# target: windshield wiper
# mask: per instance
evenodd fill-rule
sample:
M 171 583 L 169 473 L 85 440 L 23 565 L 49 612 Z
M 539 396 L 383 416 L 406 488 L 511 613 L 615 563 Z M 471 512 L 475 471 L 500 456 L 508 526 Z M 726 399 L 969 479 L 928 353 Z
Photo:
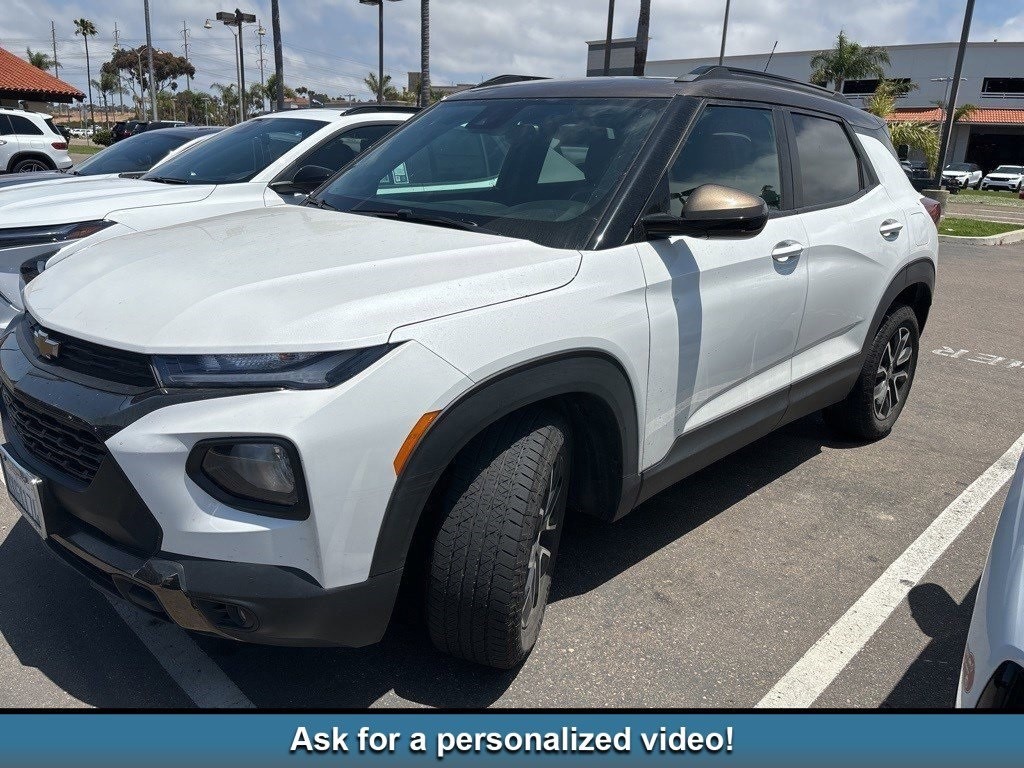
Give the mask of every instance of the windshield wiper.
M 338 211 L 339 209 L 331 205 L 322 199 L 316 199 L 314 200 L 307 200 L 305 204 L 314 207 L 324 210 Z
M 143 179 L 160 183 L 183 185 L 188 184 L 188 181 L 180 178 L 157 176 L 147 176 Z
M 404 208 L 393 211 L 389 210 L 371 210 L 351 209 L 350 213 L 360 214 L 384 218 L 392 218 L 398 220 L 472 231 L 491 233 L 491 231 L 481 227 L 475 222 L 438 215 L 423 213 Z

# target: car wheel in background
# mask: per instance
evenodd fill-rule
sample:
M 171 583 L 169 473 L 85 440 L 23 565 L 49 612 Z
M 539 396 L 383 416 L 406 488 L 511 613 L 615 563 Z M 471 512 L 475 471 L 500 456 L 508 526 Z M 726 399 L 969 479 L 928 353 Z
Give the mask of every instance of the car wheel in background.
M 51 166 L 44 161 L 36 158 L 26 158 L 16 163 L 11 170 L 12 173 L 24 173 L 51 170 Z
M 486 666 L 509 670 L 524 660 L 536 643 L 547 602 L 565 512 L 571 462 L 571 434 L 568 422 L 554 410 L 533 406 L 510 415 L 475 437 L 454 461 L 450 479 L 441 501 L 442 520 L 433 545 L 428 577 L 426 611 L 430 637 L 438 649 Z
M 888 435 L 903 409 L 913 383 L 919 351 L 919 328 L 916 315 L 910 307 L 902 305 L 886 317 L 877 332 L 857 382 L 846 399 L 824 410 L 824 416 L 828 424 L 848 436 L 860 439 L 875 440 Z

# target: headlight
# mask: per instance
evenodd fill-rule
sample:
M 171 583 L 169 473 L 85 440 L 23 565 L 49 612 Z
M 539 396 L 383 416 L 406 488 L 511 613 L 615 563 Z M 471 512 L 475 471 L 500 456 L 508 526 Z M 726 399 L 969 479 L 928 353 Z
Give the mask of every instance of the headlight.
M 0 249 L 65 242 L 82 239 L 113 225 L 115 222 L 107 220 L 98 220 L 85 222 L 57 225 L 0 229 Z
M 392 349 L 394 345 L 382 345 L 363 349 L 340 352 L 181 355 L 153 356 L 153 364 L 160 386 L 168 388 L 183 387 L 267 387 L 297 389 L 315 389 L 335 386 L 371 365 Z

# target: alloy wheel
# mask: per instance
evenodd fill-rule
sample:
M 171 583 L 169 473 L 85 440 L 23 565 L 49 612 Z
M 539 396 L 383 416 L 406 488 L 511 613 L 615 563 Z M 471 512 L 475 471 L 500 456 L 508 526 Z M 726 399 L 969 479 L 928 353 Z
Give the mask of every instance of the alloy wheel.
M 876 374 L 876 381 L 873 400 L 875 416 L 881 421 L 885 421 L 904 399 L 909 388 L 911 366 L 914 355 L 914 351 L 910 329 L 905 326 L 900 326 L 889 340 L 883 352 Z
M 540 520 L 529 558 L 524 600 L 521 615 L 521 627 L 524 631 L 533 623 L 537 616 L 543 609 L 552 576 L 554 560 L 554 552 L 558 538 L 558 531 L 565 503 L 566 484 L 565 457 L 560 454 L 553 465 L 549 481 L 549 485 L 539 511 Z
M 46 170 L 47 168 L 44 164 L 38 161 L 30 161 L 21 167 L 19 171 L 20 173 L 35 172 Z

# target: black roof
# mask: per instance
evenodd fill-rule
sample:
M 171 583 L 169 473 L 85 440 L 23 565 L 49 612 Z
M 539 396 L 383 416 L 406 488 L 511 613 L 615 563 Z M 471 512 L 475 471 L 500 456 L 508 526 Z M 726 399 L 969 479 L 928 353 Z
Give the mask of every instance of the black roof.
M 180 137 L 184 137 L 190 140 L 201 136 L 219 132 L 225 128 L 222 126 L 173 126 L 164 128 L 156 128 L 152 131 L 158 131 L 163 135 L 168 135 Z M 138 136 L 143 134 L 134 134 Z
M 669 98 L 677 96 L 690 96 L 700 98 L 726 98 L 817 110 L 842 117 L 853 124 L 874 128 L 884 125 L 883 120 L 848 103 L 843 97 L 813 85 L 767 74 L 720 67 L 699 70 L 682 78 L 658 77 L 592 77 L 576 79 L 541 79 L 482 86 L 449 96 L 446 100 L 533 98 Z

